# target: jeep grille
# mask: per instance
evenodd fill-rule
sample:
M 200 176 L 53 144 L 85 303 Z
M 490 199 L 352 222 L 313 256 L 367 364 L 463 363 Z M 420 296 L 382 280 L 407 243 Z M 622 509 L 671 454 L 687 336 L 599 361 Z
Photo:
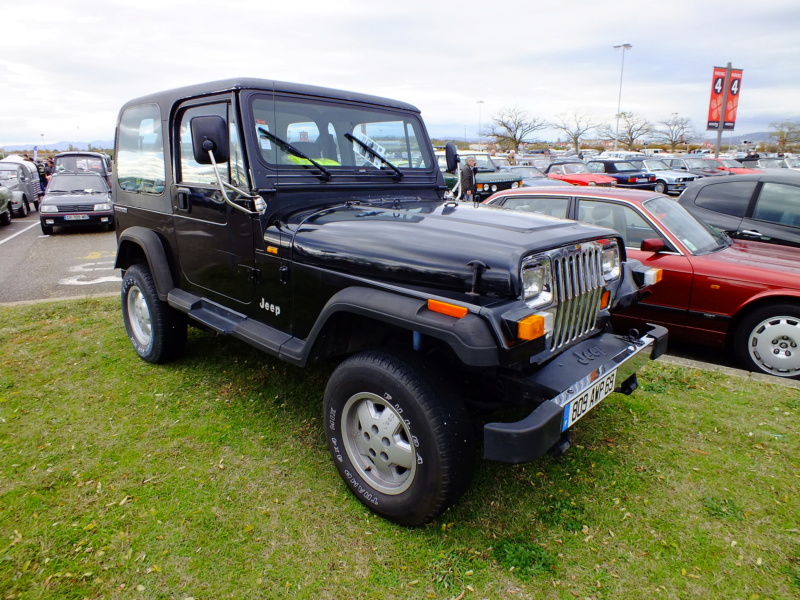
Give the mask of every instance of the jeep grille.
M 555 352 L 588 334 L 595 329 L 604 283 L 602 271 L 602 245 L 595 243 L 585 243 L 577 246 L 562 249 L 552 254 L 552 268 L 556 300 L 558 305 L 552 339 L 551 352 Z

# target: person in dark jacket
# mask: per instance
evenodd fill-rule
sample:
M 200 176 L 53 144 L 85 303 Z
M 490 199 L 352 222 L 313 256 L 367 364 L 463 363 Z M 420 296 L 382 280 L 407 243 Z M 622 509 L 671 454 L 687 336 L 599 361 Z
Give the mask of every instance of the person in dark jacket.
M 465 162 L 460 171 L 460 182 L 461 192 L 460 199 L 466 201 L 471 201 L 475 198 L 476 192 L 476 181 L 475 177 L 476 167 L 476 160 L 474 156 L 467 156 Z

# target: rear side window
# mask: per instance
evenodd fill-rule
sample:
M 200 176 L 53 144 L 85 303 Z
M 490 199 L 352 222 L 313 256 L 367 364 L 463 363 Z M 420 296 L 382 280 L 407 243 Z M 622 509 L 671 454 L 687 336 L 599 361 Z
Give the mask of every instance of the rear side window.
M 753 214 L 754 219 L 780 224 L 800 227 L 800 187 L 796 186 L 777 183 L 763 183 Z
M 694 202 L 696 206 L 719 213 L 741 218 L 745 215 L 757 183 L 756 181 L 739 181 L 737 182 L 722 182 L 704 186 L 699 191 Z
M 116 156 L 119 187 L 127 192 L 160 195 L 164 192 L 166 176 L 163 139 L 159 108 L 155 103 L 129 107 L 121 116 L 118 134 L 118 144 Z

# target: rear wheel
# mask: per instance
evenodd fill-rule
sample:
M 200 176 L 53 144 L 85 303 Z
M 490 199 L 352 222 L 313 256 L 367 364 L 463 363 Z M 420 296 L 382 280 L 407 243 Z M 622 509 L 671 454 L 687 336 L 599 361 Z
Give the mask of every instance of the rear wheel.
M 20 207 L 17 212 L 17 215 L 22 218 L 26 217 L 29 211 L 29 207 L 27 198 L 23 198 L 21 202 Z
M 734 351 L 740 364 L 748 370 L 794 379 L 800 379 L 800 306 L 788 303 L 768 305 L 755 310 L 743 318 L 736 330 L 734 338 Z
M 337 469 L 348 487 L 362 503 L 381 516 L 396 523 L 409 526 L 421 525 L 435 518 L 456 502 L 467 486 L 471 475 L 473 439 L 469 418 L 463 405 L 415 358 L 382 351 L 369 351 L 354 355 L 340 364 L 331 377 L 325 391 L 324 418 L 329 447 Z
M 151 363 L 163 363 L 178 357 L 184 349 L 187 333 L 186 317 L 172 308 L 158 297 L 154 281 L 148 267 L 143 264 L 136 264 L 127 269 L 123 277 L 122 286 L 122 311 L 126 330 L 133 346 L 139 356 L 144 360 Z

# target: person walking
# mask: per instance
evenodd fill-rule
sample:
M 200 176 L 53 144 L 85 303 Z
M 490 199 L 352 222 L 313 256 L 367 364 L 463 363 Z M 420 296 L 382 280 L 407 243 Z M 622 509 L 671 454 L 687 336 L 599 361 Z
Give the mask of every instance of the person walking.
M 461 192 L 460 199 L 463 201 L 473 201 L 476 194 L 476 180 L 475 176 L 476 168 L 476 160 L 474 156 L 467 156 L 465 162 L 460 171 L 460 182 Z

